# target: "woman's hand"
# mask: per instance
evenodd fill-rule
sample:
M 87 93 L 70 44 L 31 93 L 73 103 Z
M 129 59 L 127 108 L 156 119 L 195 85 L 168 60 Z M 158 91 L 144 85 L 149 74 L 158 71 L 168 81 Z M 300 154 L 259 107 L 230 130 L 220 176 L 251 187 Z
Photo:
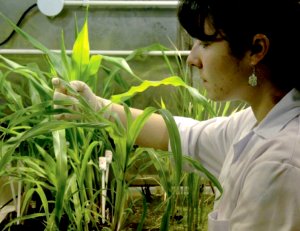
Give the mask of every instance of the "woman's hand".
M 72 111 L 79 112 L 79 97 L 81 96 L 86 102 L 90 107 L 90 108 L 96 112 L 105 107 L 111 104 L 111 101 L 102 98 L 95 95 L 92 91 L 88 85 L 81 81 L 74 80 L 69 83 L 70 88 L 67 88 L 61 79 L 55 77 L 51 80 L 54 88 L 53 100 L 57 102 L 60 101 L 60 104 L 54 104 L 54 108 L 58 109 L 59 108 L 63 108 L 68 109 Z M 80 119 L 80 114 L 73 113 L 64 113 L 54 116 L 58 119 Z

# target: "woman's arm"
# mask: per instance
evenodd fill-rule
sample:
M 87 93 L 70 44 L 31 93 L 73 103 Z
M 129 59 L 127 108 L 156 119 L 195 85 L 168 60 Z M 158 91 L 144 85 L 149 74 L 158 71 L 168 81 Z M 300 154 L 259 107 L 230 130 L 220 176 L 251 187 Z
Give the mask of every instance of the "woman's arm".
M 145 124 L 138 137 L 137 136 L 136 144 L 145 147 L 151 147 L 157 149 L 163 150 L 167 150 L 168 148 L 169 137 L 166 125 L 163 118 L 158 114 L 152 114 Z M 116 104 L 112 104 L 111 111 L 117 113 L 118 117 L 119 117 L 123 124 L 126 124 L 126 117 L 124 109 L 122 105 Z M 143 110 L 132 108 L 130 108 L 131 113 L 133 118 L 134 119 L 143 112 Z
M 140 134 L 137 138 L 137 145 L 147 147 L 151 147 L 156 149 L 167 150 L 169 138 L 167 128 L 163 119 L 159 114 L 152 114 L 144 126 Z M 112 113 L 116 113 L 124 125 L 127 125 L 126 118 L 126 114 L 122 105 L 116 104 L 110 101 L 100 97 L 96 96 L 89 87 L 88 85 L 81 81 L 71 81 L 69 84 L 72 89 L 83 97 L 90 106 L 96 111 L 104 107 L 108 106 L 108 108 Z M 62 81 L 58 78 L 53 78 L 52 81 L 54 89 L 54 94 L 53 99 L 58 101 L 63 100 L 71 102 L 71 105 L 54 105 L 55 108 L 63 107 L 73 109 L 71 110 L 76 110 L 76 107 L 73 106 L 79 103 L 76 95 L 75 95 L 70 92 L 68 92 Z M 57 119 L 76 119 L 76 116 L 69 114 L 64 113 L 56 116 Z M 130 108 L 131 113 L 133 120 L 144 111 L 138 109 Z

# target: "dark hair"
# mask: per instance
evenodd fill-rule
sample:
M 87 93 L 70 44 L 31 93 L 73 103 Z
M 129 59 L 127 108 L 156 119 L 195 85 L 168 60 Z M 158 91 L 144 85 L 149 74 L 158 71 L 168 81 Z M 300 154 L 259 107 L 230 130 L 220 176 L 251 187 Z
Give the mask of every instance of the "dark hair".
M 287 91 L 292 88 L 296 88 L 300 90 L 300 64 L 300 35 L 300 8 L 298 0 L 201 0 L 181 0 L 178 9 L 178 18 L 180 23 L 187 32 L 193 37 L 203 41 L 214 41 L 219 35 L 228 41 L 232 54 L 238 58 L 242 58 L 247 50 L 255 49 L 252 44 L 253 36 L 258 33 L 266 35 L 270 41 L 270 48 L 262 63 L 269 68 L 271 75 L 271 81 L 281 90 Z M 204 27 L 204 22 L 207 18 L 215 29 L 215 33 L 212 35 L 205 34 Z

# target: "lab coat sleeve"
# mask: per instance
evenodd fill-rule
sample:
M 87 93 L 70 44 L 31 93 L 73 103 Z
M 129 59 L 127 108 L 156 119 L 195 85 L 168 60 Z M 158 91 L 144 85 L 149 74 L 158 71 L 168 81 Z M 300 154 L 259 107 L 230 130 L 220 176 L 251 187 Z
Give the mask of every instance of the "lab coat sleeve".
M 273 161 L 266 162 L 262 162 L 251 169 L 245 178 L 244 184 L 241 190 L 239 199 L 231 220 L 230 230 L 233 231 L 275 231 L 293 231 L 300 230 L 300 221 L 299 217 L 300 211 L 300 196 L 299 189 L 300 169 L 288 163 L 277 162 Z
M 224 125 L 221 121 L 224 121 L 224 118 L 216 118 L 201 122 L 191 119 L 184 118 L 180 117 L 175 118 L 179 130 L 181 141 L 182 150 L 183 154 L 187 155 L 197 160 L 201 163 L 212 173 L 216 176 L 218 176 L 223 162 L 225 157 L 225 153 L 224 150 L 228 148 L 225 142 Z
M 189 118 L 179 117 L 175 117 L 175 121 L 177 124 L 180 135 L 183 154 L 187 155 L 199 161 L 213 174 L 218 177 L 224 161 L 225 157 L 235 138 L 238 137 L 242 130 L 246 127 L 245 125 L 253 113 L 250 108 L 246 109 L 238 112 L 228 117 L 217 117 L 204 121 L 199 121 Z

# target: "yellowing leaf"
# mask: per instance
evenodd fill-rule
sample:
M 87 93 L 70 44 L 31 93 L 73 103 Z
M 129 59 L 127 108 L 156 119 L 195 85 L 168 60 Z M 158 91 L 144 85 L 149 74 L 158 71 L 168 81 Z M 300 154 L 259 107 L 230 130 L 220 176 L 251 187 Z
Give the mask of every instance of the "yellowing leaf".
M 100 67 L 102 59 L 102 56 L 100 55 L 92 55 L 89 64 L 86 70 L 86 74 L 83 76 L 87 77 L 97 74 L 98 71 Z
M 74 43 L 73 48 L 72 57 L 73 71 L 72 78 L 75 79 L 81 80 L 83 74 L 87 67 L 89 63 L 90 50 L 89 46 L 88 25 L 87 18 L 86 18 L 83 26 Z

